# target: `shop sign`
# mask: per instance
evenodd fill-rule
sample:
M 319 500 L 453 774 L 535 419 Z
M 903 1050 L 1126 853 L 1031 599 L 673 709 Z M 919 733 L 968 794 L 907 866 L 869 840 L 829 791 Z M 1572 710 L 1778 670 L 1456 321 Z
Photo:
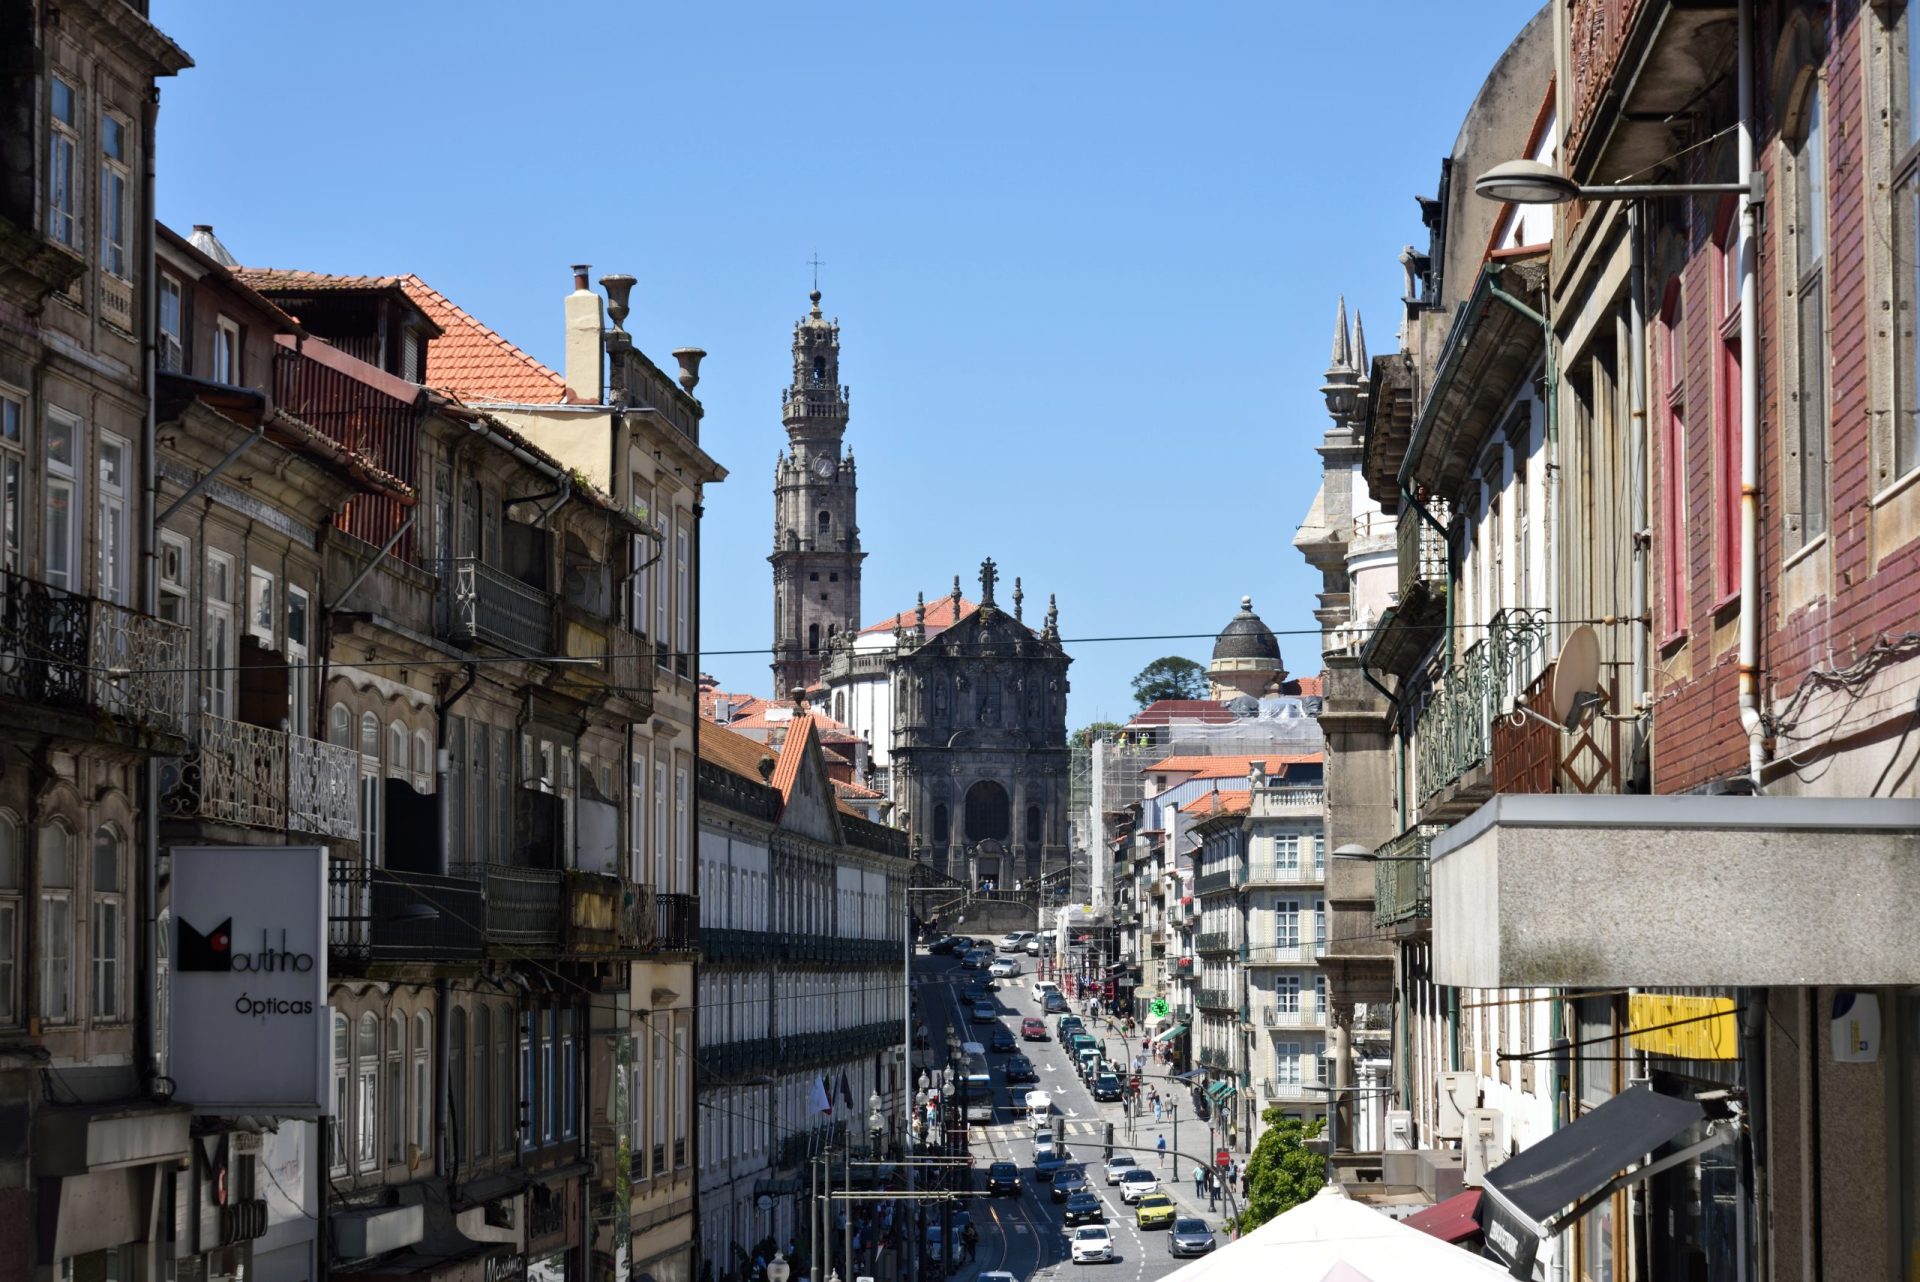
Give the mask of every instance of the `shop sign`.
M 1630 1030 L 1628 1040 L 1633 1050 L 1677 1058 L 1700 1060 L 1733 1060 L 1739 1058 L 1739 1040 L 1735 1004 L 1731 998 L 1642 993 L 1629 996 L 1628 1026 Z
M 174 847 L 171 851 L 169 946 L 170 1075 L 176 1084 L 175 1098 L 204 1112 L 317 1118 L 327 1106 L 326 850 L 321 847 L 230 847 Z

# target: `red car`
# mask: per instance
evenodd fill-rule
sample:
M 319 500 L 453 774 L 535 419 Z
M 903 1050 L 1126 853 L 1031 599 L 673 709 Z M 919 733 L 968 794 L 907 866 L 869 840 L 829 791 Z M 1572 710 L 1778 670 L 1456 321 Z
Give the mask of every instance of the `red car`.
M 1042 1041 L 1047 1040 L 1048 1036 L 1045 1025 L 1042 1019 L 1033 1017 L 1023 1019 L 1021 1027 L 1021 1035 L 1024 1040 L 1035 1041 Z

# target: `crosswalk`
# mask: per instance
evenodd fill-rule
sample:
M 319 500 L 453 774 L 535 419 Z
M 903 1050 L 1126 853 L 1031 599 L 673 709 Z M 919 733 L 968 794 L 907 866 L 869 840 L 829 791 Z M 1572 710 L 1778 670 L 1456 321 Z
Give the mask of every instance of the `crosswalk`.
M 972 1135 L 976 1140 L 995 1141 L 1026 1140 L 1031 1138 L 1034 1128 L 1027 1122 L 972 1127 Z M 1056 1134 L 1062 1138 L 1104 1136 L 1104 1123 L 1092 1120 L 1056 1119 L 1051 1123 Z

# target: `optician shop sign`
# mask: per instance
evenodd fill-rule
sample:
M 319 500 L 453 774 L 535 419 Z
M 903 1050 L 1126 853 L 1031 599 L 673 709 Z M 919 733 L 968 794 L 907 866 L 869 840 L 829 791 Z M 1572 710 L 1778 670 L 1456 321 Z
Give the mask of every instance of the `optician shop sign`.
M 287 1116 L 318 1116 L 327 1100 L 326 850 L 322 847 L 245 847 L 172 847 L 170 890 L 170 1070 L 178 1100 L 212 1112 L 248 1112 Z

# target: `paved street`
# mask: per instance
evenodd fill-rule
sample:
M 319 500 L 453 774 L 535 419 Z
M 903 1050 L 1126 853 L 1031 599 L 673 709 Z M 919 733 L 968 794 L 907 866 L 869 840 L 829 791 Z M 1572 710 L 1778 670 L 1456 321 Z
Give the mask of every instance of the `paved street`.
M 1060 1120 L 1056 1127 L 1073 1162 L 1084 1167 L 1092 1188 L 1105 1204 L 1118 1259 L 1100 1274 L 1120 1282 L 1152 1282 L 1188 1262 L 1169 1255 L 1166 1229 L 1139 1230 L 1134 1213 L 1104 1181 L 1105 1125 L 1114 1124 L 1114 1151 L 1133 1151 L 1140 1161 L 1163 1176 L 1163 1189 L 1173 1197 L 1181 1215 L 1198 1215 L 1211 1226 L 1219 1225 L 1225 1209 L 1208 1211 L 1205 1197 L 1195 1199 L 1191 1171 L 1207 1140 L 1206 1128 L 1183 1118 L 1176 1135 L 1171 1120 L 1159 1126 L 1136 1120 L 1130 1136 L 1122 1105 L 1096 1103 L 1052 1036 L 1054 1020 L 1048 1017 L 1049 1040 L 1019 1043 L 1039 1074 L 1038 1083 L 1007 1086 L 999 1070 L 1007 1055 L 988 1053 L 995 1080 L 995 1122 L 970 1127 L 976 1187 L 984 1187 L 986 1165 L 995 1160 L 1012 1160 L 1022 1168 L 1023 1190 L 1017 1198 L 974 1199 L 975 1221 L 980 1235 L 977 1260 L 961 1272 L 1005 1270 L 1021 1280 L 1072 1273 L 1061 1204 L 1051 1200 L 1048 1185 L 1033 1180 L 1031 1128 L 1019 1113 L 1019 1102 L 1028 1090 L 1041 1089 L 1052 1095 Z M 964 971 L 953 958 L 920 954 L 914 960 L 918 999 L 936 1058 L 943 1054 L 949 1028 L 957 1028 L 960 1039 L 985 1042 L 992 1026 L 970 1022 L 958 995 L 967 980 L 985 972 Z M 1040 1014 L 1029 973 L 996 981 L 1001 1023 L 1017 1036 L 1022 1017 Z M 1096 1026 L 1089 1031 L 1111 1047 L 1115 1059 L 1125 1054 L 1119 1034 Z M 1164 1133 L 1170 1154 L 1163 1162 L 1156 1157 L 1156 1141 Z M 1158 1083 L 1164 1096 L 1170 1087 L 1185 1104 L 1185 1089 L 1162 1079 Z M 1170 1156 L 1180 1146 L 1189 1154 L 1184 1163 Z

